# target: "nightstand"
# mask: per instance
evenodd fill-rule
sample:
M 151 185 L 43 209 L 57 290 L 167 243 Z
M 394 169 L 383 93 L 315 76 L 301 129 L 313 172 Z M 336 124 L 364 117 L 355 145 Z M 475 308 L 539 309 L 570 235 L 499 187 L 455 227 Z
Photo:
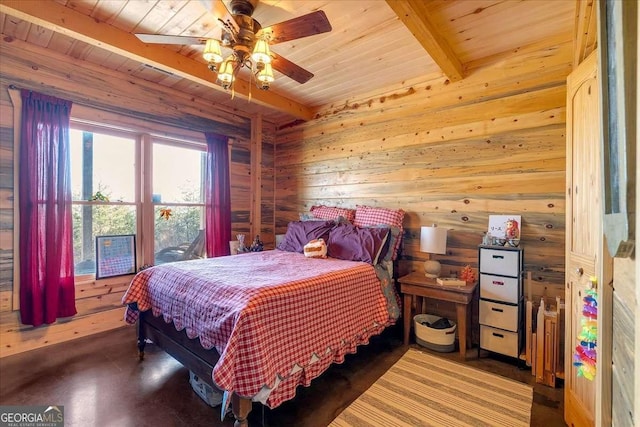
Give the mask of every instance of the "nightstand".
M 458 329 L 459 345 L 460 356 L 465 360 L 466 356 L 467 341 L 470 341 L 468 336 L 471 329 L 470 327 L 472 302 L 477 283 L 469 284 L 465 286 L 459 286 L 439 285 L 436 280 L 425 277 L 424 273 L 420 272 L 413 272 L 398 279 L 403 297 L 404 337 L 404 344 L 408 346 L 412 319 L 411 310 L 414 297 L 416 298 L 417 306 L 421 310 L 423 298 L 429 298 L 437 300 L 455 303 Z

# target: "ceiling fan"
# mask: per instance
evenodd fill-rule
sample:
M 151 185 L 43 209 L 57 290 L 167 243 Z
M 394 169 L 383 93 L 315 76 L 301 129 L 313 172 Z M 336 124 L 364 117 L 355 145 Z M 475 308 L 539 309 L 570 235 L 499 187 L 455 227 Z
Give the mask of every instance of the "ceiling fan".
M 221 30 L 220 36 L 211 38 L 187 36 L 177 36 L 153 34 L 135 34 L 143 43 L 165 44 L 204 45 L 203 57 L 207 62 L 210 70 L 217 73 L 218 80 L 225 89 L 231 88 L 240 69 L 245 67 L 251 71 L 259 88 L 265 90 L 269 88 L 270 83 L 274 81 L 273 68 L 301 84 L 314 77 L 312 73 L 270 50 L 270 46 L 280 43 L 331 31 L 332 27 L 323 11 L 317 11 L 263 28 L 260 23 L 251 17 L 260 0 L 231 0 L 229 4 L 231 12 L 221 0 L 201 0 L 215 16 Z M 231 53 L 224 59 L 221 48 L 231 49 Z

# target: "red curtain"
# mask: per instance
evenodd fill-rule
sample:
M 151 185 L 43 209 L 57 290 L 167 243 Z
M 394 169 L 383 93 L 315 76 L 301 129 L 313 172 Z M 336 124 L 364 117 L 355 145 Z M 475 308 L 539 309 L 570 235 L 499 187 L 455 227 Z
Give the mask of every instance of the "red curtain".
M 230 254 L 229 242 L 231 238 L 231 210 L 228 137 L 221 135 L 207 132 L 205 135 L 207 143 L 206 179 L 205 188 L 206 248 L 208 257 L 216 257 Z
M 71 102 L 22 89 L 22 117 L 19 174 L 19 207 L 20 229 L 19 245 L 20 261 L 20 314 L 22 323 L 35 326 L 52 323 L 59 317 L 68 317 L 76 314 L 75 297 L 71 198 L 69 138 L 69 123 Z

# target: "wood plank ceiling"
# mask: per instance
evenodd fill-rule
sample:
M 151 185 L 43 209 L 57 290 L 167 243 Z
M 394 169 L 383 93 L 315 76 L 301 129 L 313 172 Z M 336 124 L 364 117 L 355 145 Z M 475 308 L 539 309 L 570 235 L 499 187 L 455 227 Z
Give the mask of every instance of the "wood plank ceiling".
M 252 16 L 265 27 L 318 10 L 325 12 L 333 28 L 331 32 L 279 44 L 273 47 L 274 51 L 316 75 L 305 84 L 300 84 L 277 72 L 275 81 L 266 93 L 247 83 L 248 75 L 236 87 L 236 95 L 233 99 L 215 83 L 215 74 L 209 72 L 203 59 L 201 46 L 145 45 L 133 33 L 148 33 L 172 35 L 207 36 L 213 34 L 217 26 L 215 18 L 200 0 L 49 0 L 40 1 L 0 0 L 0 31 L 4 38 L 17 39 L 139 78 L 195 95 L 219 105 L 248 114 L 262 114 L 266 120 L 282 125 L 297 119 L 309 120 L 323 106 L 345 101 L 357 95 L 435 74 L 444 74 L 452 81 L 463 79 L 470 63 L 543 40 L 575 37 L 576 0 L 429 0 L 304 0 L 261 0 Z

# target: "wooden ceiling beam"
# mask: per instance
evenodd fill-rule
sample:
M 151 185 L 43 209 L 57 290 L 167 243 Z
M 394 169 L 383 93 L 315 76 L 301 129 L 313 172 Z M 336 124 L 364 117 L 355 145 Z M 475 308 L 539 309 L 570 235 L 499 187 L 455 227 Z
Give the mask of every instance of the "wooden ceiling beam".
M 420 43 L 429 55 L 451 81 L 458 81 L 464 78 L 463 66 L 445 39 L 438 32 L 436 28 L 429 19 L 427 7 L 428 3 L 423 0 L 385 0 L 398 17 L 411 32 Z
M 0 4 L 0 12 L 62 34 L 119 55 L 169 72 L 215 90 L 224 92 L 223 88 L 215 82 L 215 75 L 202 63 L 160 46 L 144 44 L 132 34 L 82 14 L 53 1 L 3 0 Z M 248 82 L 238 79 L 234 84 L 235 94 L 257 104 L 290 114 L 298 119 L 309 120 L 313 118 L 314 112 L 309 108 L 285 97 L 253 87 Z

